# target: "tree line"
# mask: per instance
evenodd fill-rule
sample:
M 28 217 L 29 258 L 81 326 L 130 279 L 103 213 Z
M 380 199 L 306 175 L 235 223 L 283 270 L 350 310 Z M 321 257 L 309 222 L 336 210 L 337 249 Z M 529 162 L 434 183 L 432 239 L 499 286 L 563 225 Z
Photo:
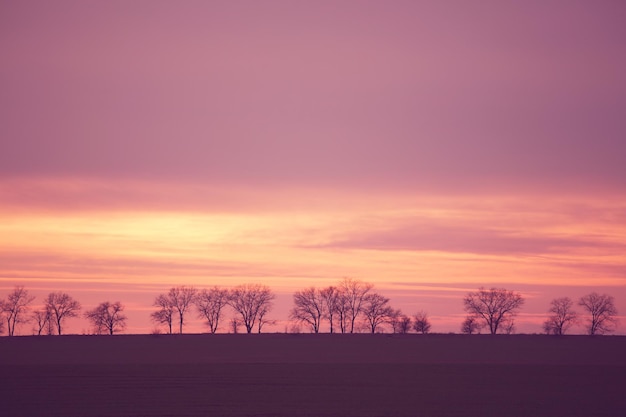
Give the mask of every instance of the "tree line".
M 310 287 L 293 293 L 293 305 L 288 317 L 296 327 L 303 326 L 311 333 L 320 333 L 323 323 L 327 324 L 329 333 L 353 333 L 363 326 L 371 333 L 381 332 L 385 326 L 393 333 L 430 333 L 431 323 L 427 312 L 419 311 L 410 316 L 392 307 L 388 298 L 374 291 L 373 284 L 350 278 L 344 278 L 335 285 L 322 288 Z M 232 313 L 226 327 L 235 334 L 242 325 L 247 333 L 261 332 L 265 325 L 276 323 L 267 316 L 272 309 L 275 295 L 268 286 L 261 284 L 243 284 L 229 289 L 215 287 L 200 290 L 190 286 L 173 287 L 167 293 L 159 294 L 154 300 L 151 320 L 171 334 L 175 328 L 182 334 L 190 314 L 195 310 L 196 316 L 202 319 L 211 333 L 216 333 L 224 322 L 228 309 Z M 82 304 L 65 292 L 52 292 L 44 299 L 42 308 L 32 310 L 31 305 L 35 298 L 22 286 L 18 286 L 5 298 L 0 300 L 0 334 L 6 330 L 7 335 L 14 336 L 17 326 L 33 322 L 33 332 L 38 335 L 62 334 L 66 320 L 81 316 Z M 607 334 L 615 330 L 618 322 L 614 299 L 611 295 L 593 292 L 580 298 L 576 304 L 583 309 L 583 315 L 576 311 L 574 301 L 567 296 L 551 300 L 547 318 L 543 324 L 543 332 L 552 335 L 564 335 L 574 325 L 585 325 L 586 332 L 591 335 Z M 461 325 L 461 333 L 469 334 L 480 333 L 484 328 L 489 334 L 514 333 L 515 319 L 525 301 L 521 293 L 501 288 L 480 289 L 467 294 L 462 301 L 467 314 Z M 115 334 L 123 331 L 127 325 L 127 317 L 124 313 L 124 306 L 118 301 L 105 301 L 82 314 L 90 323 L 94 334 Z
M 228 290 L 216 286 L 209 289 L 203 289 L 199 291 L 193 287 L 183 286 L 171 288 L 168 293 L 157 296 L 153 305 L 157 309 L 151 315 L 151 319 L 156 323 L 166 326 L 168 333 L 172 333 L 175 320 L 177 320 L 179 333 L 183 334 L 183 328 L 190 310 L 195 307 L 198 317 L 204 320 L 211 333 L 216 333 L 223 318 L 225 310 L 229 307 L 234 311 L 235 315 L 229 323 L 232 331 L 237 334 L 240 325 L 244 326 L 247 333 L 252 333 L 254 329 L 260 334 L 264 325 L 273 322 L 266 317 L 272 308 L 275 296 L 268 286 L 260 284 L 243 284 Z
M 431 326 L 427 312 L 421 311 L 410 317 L 391 307 L 389 298 L 373 291 L 373 285 L 362 281 L 350 278 L 344 278 L 338 284 L 319 289 L 315 287 L 310 287 L 300 291 L 296 291 L 293 296 L 294 307 L 290 311 L 290 319 L 297 323 L 305 325 L 311 332 L 316 333 L 320 332 L 320 326 L 324 320 L 328 323 L 330 333 L 355 333 L 356 325 L 360 319 L 371 333 L 376 333 L 382 326 L 389 325 L 394 333 L 407 333 L 412 330 L 421 333 L 429 333 Z

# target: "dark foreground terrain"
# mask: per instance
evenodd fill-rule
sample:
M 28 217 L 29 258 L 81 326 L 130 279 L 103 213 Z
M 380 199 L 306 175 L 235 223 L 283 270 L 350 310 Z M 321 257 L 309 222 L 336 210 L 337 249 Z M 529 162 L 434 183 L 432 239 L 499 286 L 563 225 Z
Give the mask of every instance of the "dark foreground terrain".
M 493 337 L 486 335 L 313 335 L 266 334 L 262 335 L 169 335 L 26 337 L 0 337 L 0 416 L 286 416 L 476 416 L 617 417 L 626 415 L 626 337 L 597 337 L 575 336 L 557 337 L 522 335 Z

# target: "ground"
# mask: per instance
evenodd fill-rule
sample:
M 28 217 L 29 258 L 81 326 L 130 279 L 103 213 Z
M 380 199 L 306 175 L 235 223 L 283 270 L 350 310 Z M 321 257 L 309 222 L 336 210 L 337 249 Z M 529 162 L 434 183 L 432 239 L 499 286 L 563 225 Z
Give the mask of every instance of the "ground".
M 0 363 L 2 370 L 0 416 L 30 417 L 59 416 L 177 416 L 316 416 L 386 416 L 428 417 L 447 416 L 619 417 L 626 411 L 626 337 L 516 335 L 506 336 L 472 335 L 367 335 L 255 334 L 249 335 L 155 335 L 8 337 L 0 338 Z

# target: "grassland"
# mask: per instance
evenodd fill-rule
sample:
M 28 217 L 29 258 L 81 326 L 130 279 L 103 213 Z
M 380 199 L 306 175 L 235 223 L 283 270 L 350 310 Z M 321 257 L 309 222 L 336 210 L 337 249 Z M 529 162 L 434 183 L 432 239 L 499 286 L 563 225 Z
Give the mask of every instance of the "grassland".
M 256 335 L 160 335 L 13 337 L 0 337 L 0 364 L 2 368 L 0 415 L 13 417 L 48 416 L 309 416 L 313 417 L 336 416 L 475 416 L 618 417 L 626 414 L 626 336 L 595 337 L 577 336 L 554 337 L 534 335 L 490 336 L 484 335 L 356 335 L 262 334 Z

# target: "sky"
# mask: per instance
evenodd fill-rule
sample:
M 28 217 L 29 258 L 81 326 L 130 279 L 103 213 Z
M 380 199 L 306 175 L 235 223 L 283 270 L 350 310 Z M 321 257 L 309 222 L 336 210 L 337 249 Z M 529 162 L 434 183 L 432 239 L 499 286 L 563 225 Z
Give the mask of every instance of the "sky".
M 462 296 L 483 286 L 521 291 L 527 302 L 516 320 L 518 332 L 539 333 L 551 299 L 566 296 L 575 299 L 594 290 L 614 296 L 622 321 L 616 333 L 626 334 L 626 30 L 626 3 L 619 1 L 441 1 L 234 1 L 63 1 L 0 1 L 0 299 L 18 284 L 32 291 L 38 308 L 47 292 L 63 290 L 90 308 L 103 301 L 122 301 L 130 318 L 127 333 L 147 333 L 156 327 L 149 320 L 153 298 L 175 285 L 232 287 L 247 282 L 268 284 L 277 294 L 272 331 L 285 330 L 293 292 L 311 286 L 324 287 L 350 276 L 370 283 L 406 314 L 427 310 L 436 332 L 458 332 L 464 317 Z M 89 332 L 86 321 L 75 319 L 66 324 L 71 333 Z M 197 319 L 188 330 L 205 331 Z M 18 331 L 30 335 L 29 324 Z

